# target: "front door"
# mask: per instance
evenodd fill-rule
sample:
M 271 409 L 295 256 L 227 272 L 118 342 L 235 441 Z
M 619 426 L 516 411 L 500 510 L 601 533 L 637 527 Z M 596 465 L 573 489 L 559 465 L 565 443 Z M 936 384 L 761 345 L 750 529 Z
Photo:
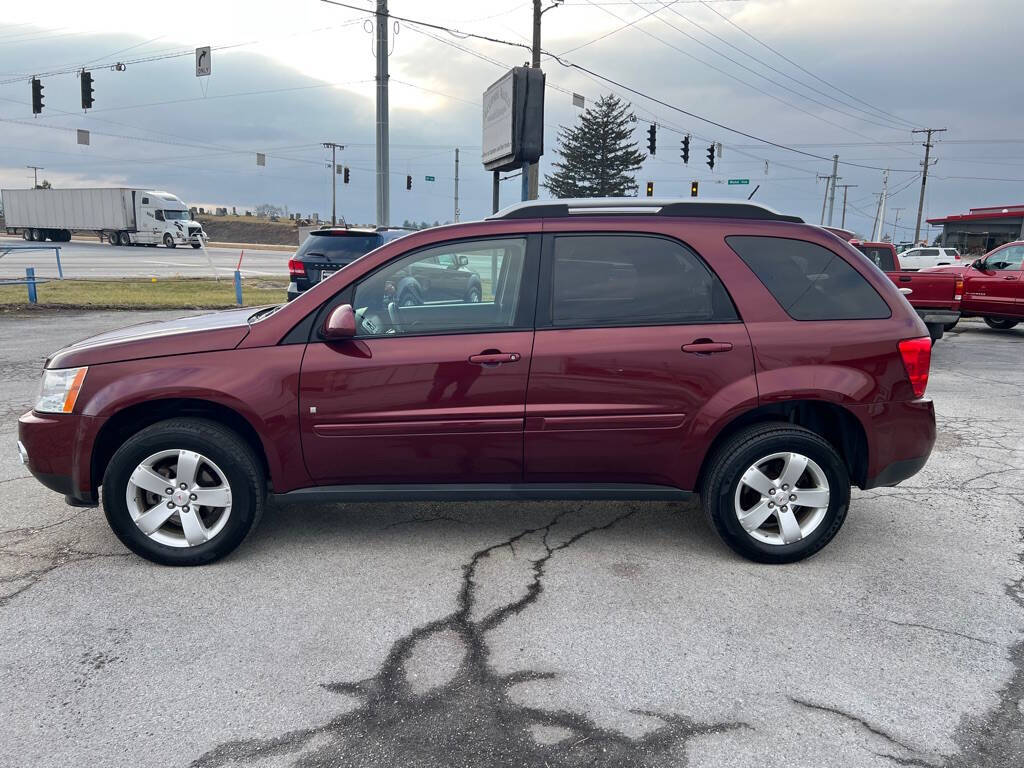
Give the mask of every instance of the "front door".
M 398 257 L 345 291 L 335 303 L 352 302 L 357 314 L 357 336 L 343 343 L 310 342 L 303 360 L 300 384 L 300 413 L 304 458 L 310 474 L 319 484 L 390 483 L 472 483 L 519 482 L 522 478 L 523 427 L 526 389 L 533 341 L 532 316 L 539 238 L 513 237 L 457 242 Z M 418 281 L 422 276 L 421 265 L 442 262 L 457 249 L 484 286 L 481 301 L 437 300 Z M 417 303 L 398 303 L 399 291 L 418 296 Z
M 526 409 L 526 480 L 537 482 L 595 482 L 679 485 L 687 463 L 699 459 L 686 439 L 695 421 L 718 392 L 730 389 L 730 403 L 739 395 L 754 404 L 757 398 L 750 339 L 720 281 L 697 255 L 677 241 L 655 236 L 607 234 L 569 234 L 546 237 L 537 324 Z
M 970 268 L 965 271 L 965 282 L 962 306 L 965 311 L 984 316 L 1020 316 L 1024 310 L 1020 303 L 1024 298 L 1022 292 L 1024 285 L 1021 281 L 1022 262 L 1024 262 L 1024 246 L 1016 245 L 1009 245 L 987 255 L 979 268 Z

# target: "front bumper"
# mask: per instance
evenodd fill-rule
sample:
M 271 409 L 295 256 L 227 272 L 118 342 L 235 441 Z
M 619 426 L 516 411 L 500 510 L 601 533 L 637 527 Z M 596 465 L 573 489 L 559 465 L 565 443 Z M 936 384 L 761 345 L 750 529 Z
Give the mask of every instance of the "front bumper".
M 19 418 L 18 442 L 22 460 L 32 475 L 46 487 L 64 495 L 70 504 L 94 506 L 97 502 L 96 489 L 92 487 L 89 460 L 91 455 L 92 419 L 75 414 L 43 414 L 30 411 Z

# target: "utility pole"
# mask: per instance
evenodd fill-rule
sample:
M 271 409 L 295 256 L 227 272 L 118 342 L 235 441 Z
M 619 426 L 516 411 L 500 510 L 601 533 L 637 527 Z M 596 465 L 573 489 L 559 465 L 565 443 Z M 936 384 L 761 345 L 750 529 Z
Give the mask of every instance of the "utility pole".
M 824 195 L 820 220 L 820 224 L 824 227 L 825 218 L 825 214 L 830 188 L 830 182 L 832 177 L 827 175 L 816 175 L 816 180 L 826 179 L 826 186 Z
M 875 221 L 872 232 L 872 240 L 876 242 L 880 241 L 882 228 L 884 223 L 885 206 L 887 195 L 887 183 L 889 170 L 888 169 L 883 172 L 883 180 L 882 191 L 879 195 L 879 198 Z
M 541 18 L 543 14 L 561 4 L 564 0 L 553 0 L 552 4 L 542 9 L 542 0 L 533 0 L 533 25 L 532 48 L 532 59 L 531 66 L 536 69 L 540 69 L 541 45 Z M 539 161 L 530 164 L 527 170 L 528 176 L 526 182 L 528 199 L 533 200 L 538 199 L 539 189 Z
M 893 233 L 892 237 L 894 243 L 897 238 L 897 226 L 900 212 L 906 208 L 904 207 L 897 207 L 893 209 L 895 212 L 895 216 L 893 226 Z
M 841 222 L 841 228 L 845 229 L 845 218 L 847 203 L 847 192 L 849 188 L 859 186 L 854 184 L 844 184 L 838 186 L 844 189 L 843 196 L 843 204 Z
M 838 163 L 839 157 L 837 153 L 833 157 L 833 169 L 831 177 L 831 191 L 829 197 L 829 202 L 828 223 L 830 227 L 833 222 L 833 216 L 835 197 L 835 191 L 837 182 L 839 178 L 837 174 L 838 170 Z
M 33 169 L 34 173 L 34 188 L 38 188 L 38 171 L 45 169 L 42 167 L 31 165 L 29 165 L 25 168 Z
M 332 215 L 331 220 L 332 226 L 337 224 L 336 211 L 336 179 L 337 175 L 336 154 L 336 150 L 340 149 L 344 150 L 344 145 L 337 144 L 333 142 L 324 142 L 323 145 L 326 148 L 330 148 L 332 152 L 331 168 L 332 186 Z
M 389 226 L 389 183 L 390 179 L 389 146 L 388 63 L 388 32 L 387 27 L 389 20 L 387 0 L 377 0 L 375 17 L 376 66 L 376 197 L 377 227 L 385 227 Z
M 914 241 L 915 246 L 919 240 L 925 195 L 925 191 L 928 171 L 930 154 L 930 150 L 934 146 L 931 140 L 934 133 L 946 132 L 946 128 L 937 129 L 930 128 L 926 129 L 916 129 L 912 131 L 913 134 L 922 133 L 926 133 L 926 141 L 923 146 L 925 147 L 925 155 L 923 165 L 922 179 L 917 218 L 915 229 Z
M 455 165 L 454 188 L 454 222 L 458 222 L 460 213 L 459 208 L 459 148 L 455 147 Z

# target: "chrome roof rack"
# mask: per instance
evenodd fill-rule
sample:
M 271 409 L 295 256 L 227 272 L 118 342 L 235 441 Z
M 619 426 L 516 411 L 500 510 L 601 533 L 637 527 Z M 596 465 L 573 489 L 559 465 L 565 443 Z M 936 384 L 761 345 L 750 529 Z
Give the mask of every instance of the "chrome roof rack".
M 802 218 L 785 215 L 760 204 L 743 201 L 721 200 L 697 200 L 690 198 L 649 198 L 621 197 L 617 198 L 577 198 L 520 202 L 502 209 L 487 219 L 492 220 L 540 218 L 564 218 L 577 216 L 650 215 L 678 217 L 727 218 L 804 223 Z

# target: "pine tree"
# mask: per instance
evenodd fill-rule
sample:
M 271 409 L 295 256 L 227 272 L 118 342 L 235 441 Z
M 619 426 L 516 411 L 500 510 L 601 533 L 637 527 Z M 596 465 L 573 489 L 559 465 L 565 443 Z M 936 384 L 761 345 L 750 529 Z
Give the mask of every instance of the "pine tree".
M 630 107 L 612 94 L 599 99 L 595 105 L 584 112 L 577 126 L 560 128 L 556 152 L 561 156 L 561 160 L 554 163 L 555 174 L 545 176 L 544 186 L 555 198 L 622 196 L 635 196 L 638 187 L 634 175 L 647 155 L 637 150 L 637 143 L 632 140 L 634 117 Z

